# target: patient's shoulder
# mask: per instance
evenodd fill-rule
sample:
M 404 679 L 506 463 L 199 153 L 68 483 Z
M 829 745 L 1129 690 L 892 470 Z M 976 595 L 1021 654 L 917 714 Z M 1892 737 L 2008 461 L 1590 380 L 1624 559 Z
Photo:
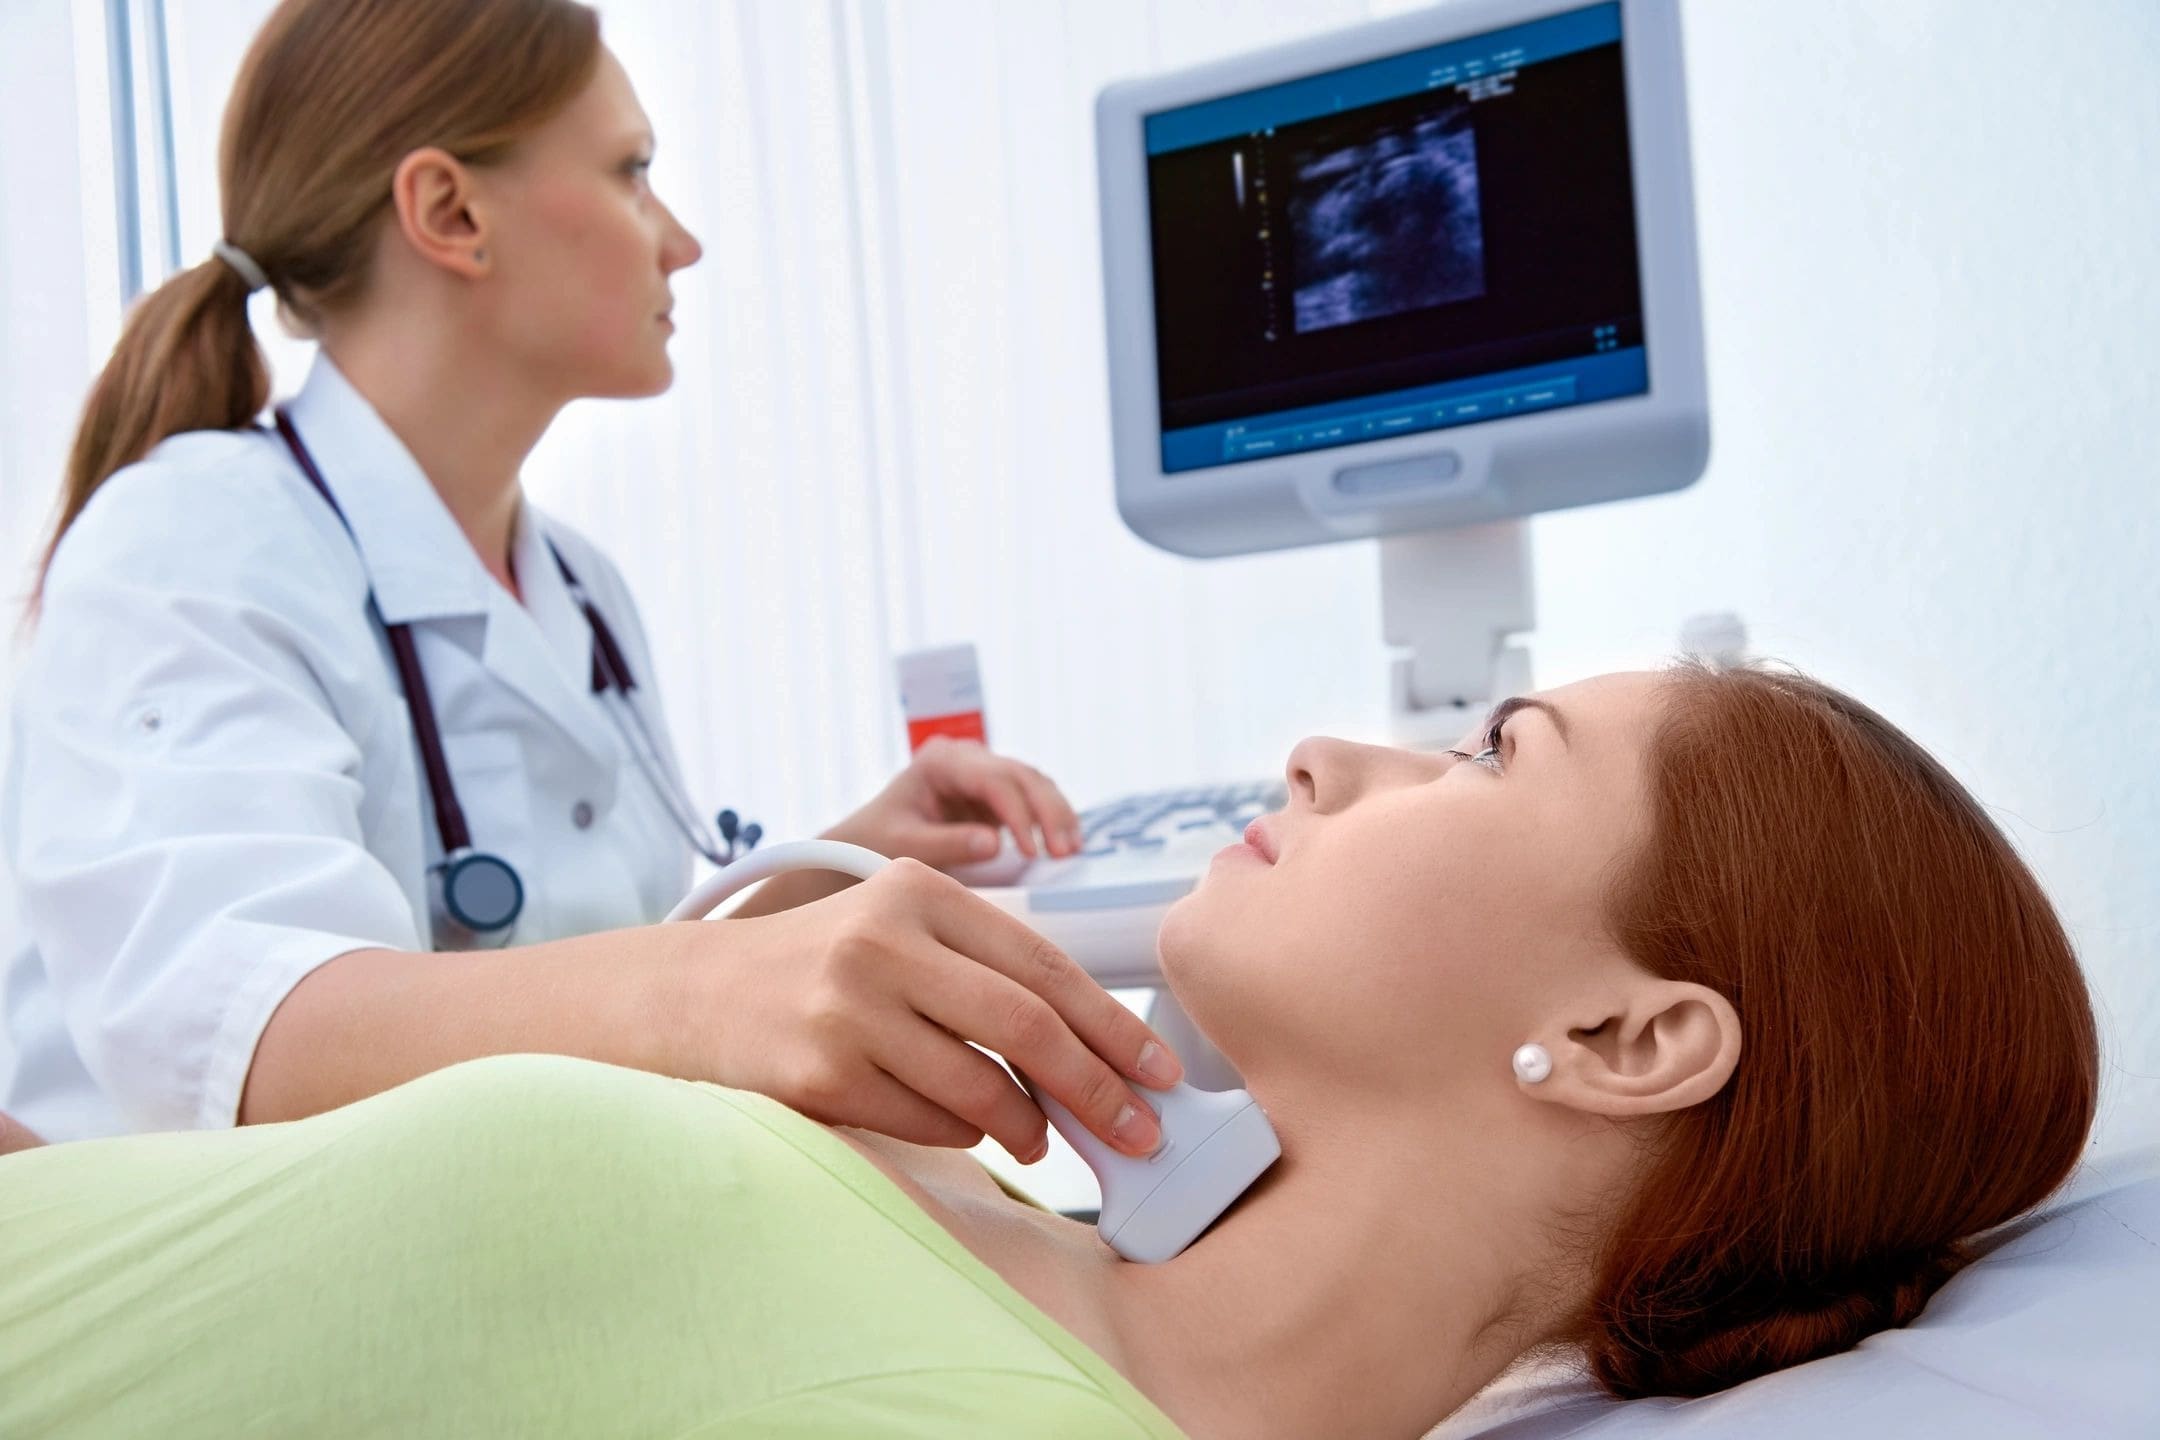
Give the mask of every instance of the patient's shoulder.
M 168 437 L 141 459 L 116 471 L 93 492 L 54 552 L 47 588 L 60 596 L 76 585 L 118 582 L 186 594 L 275 593 L 279 605 L 307 604 L 319 591 L 364 592 L 364 567 L 332 510 L 308 488 L 275 439 L 256 429 L 190 431 Z
M 866 1130 L 843 1126 L 830 1128 L 833 1134 L 923 1205 L 933 1196 L 966 1195 L 995 1200 L 1008 1194 L 984 1165 L 963 1150 L 914 1144 Z

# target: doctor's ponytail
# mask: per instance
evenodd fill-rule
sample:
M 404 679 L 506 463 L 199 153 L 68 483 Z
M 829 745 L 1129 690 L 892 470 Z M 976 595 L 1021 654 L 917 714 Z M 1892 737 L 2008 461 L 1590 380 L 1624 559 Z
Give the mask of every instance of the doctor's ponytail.
M 416 149 L 437 145 L 471 166 L 493 163 L 582 91 L 600 62 L 598 18 L 589 7 L 565 0 L 285 0 L 264 24 L 242 66 L 224 116 L 219 164 L 222 237 L 260 265 L 283 313 L 304 329 L 361 300 L 377 239 L 392 208 L 390 184 L 400 160 Z M 192 430 L 241 428 L 253 422 L 269 401 L 268 365 L 248 323 L 249 282 L 223 259 L 210 258 L 173 276 L 132 307 L 111 357 L 91 389 L 70 454 L 54 527 L 40 562 L 33 613 L 60 541 L 103 482 L 170 436 Z
M 190 430 L 237 427 L 248 423 L 268 402 L 267 364 L 250 328 L 247 313 L 248 284 L 222 262 L 214 259 L 178 274 L 140 300 L 129 313 L 116 349 L 92 388 L 71 450 L 55 528 L 41 561 L 38 592 L 60 540 L 98 486 L 118 469 L 140 458 L 164 437 Z

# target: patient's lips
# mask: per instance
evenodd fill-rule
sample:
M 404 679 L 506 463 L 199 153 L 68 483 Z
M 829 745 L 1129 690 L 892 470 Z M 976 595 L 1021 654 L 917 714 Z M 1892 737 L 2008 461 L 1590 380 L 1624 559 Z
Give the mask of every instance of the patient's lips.
M 1245 829 L 1240 840 L 1225 846 L 1214 858 L 1216 862 L 1232 860 L 1254 862 L 1271 865 L 1276 861 L 1278 849 L 1273 837 L 1269 835 L 1262 820 L 1255 820 Z

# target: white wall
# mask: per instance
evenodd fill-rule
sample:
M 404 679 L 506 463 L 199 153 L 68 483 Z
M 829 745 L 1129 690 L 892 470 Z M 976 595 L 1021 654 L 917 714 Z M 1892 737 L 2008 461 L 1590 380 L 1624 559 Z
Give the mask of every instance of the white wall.
M 2160 1139 L 2160 500 L 2160 7 L 2149 0 L 2086 0 L 2045 6 L 1960 0 L 1694 0 L 1685 8 L 1713 422 L 1713 461 L 1691 492 L 1538 522 L 1541 682 L 1658 655 L 1688 611 L 1732 607 L 1751 622 L 1759 646 L 1855 691 L 1932 748 L 1973 788 L 2028 856 L 2067 917 L 2101 1002 L 2111 1070 L 2104 1140 Z
M 69 0 L 9 0 L 0 6 L 0 552 L 0 629 L 13 628 L 13 601 L 28 590 L 27 566 L 53 502 L 84 389 L 93 373 L 92 286 L 116 287 L 111 254 L 87 255 L 83 220 L 86 204 L 111 212 L 109 173 L 83 163 L 77 134 L 76 53 Z
M 20 605 L 29 593 L 43 527 L 50 515 L 84 392 L 100 359 L 98 294 L 117 295 L 117 262 L 111 246 L 111 173 L 96 154 L 86 160 L 78 123 L 100 139 L 106 134 L 105 113 L 78 106 L 77 41 L 69 0 L 0 0 L 0 702 L 8 695 Z M 14 933 L 13 892 L 0 863 L 0 938 Z M 103 232 L 85 222 L 88 215 L 104 219 Z M 5 756 L 5 727 L 0 724 L 0 756 Z

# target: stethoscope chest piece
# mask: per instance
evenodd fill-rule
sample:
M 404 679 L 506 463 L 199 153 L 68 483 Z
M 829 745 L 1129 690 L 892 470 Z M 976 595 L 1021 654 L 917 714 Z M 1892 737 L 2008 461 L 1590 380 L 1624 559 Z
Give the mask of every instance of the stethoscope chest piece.
M 442 902 L 450 918 L 468 930 L 482 935 L 502 930 L 514 924 L 522 909 L 524 894 L 521 880 L 511 864 L 492 854 L 469 849 L 452 854 L 441 865 Z

